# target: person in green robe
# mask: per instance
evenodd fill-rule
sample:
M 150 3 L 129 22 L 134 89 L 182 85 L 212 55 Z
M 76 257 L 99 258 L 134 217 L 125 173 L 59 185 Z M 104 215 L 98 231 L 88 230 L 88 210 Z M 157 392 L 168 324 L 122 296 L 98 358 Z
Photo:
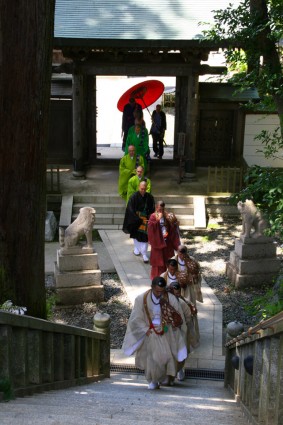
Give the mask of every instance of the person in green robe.
M 135 146 L 136 151 L 137 155 L 142 155 L 145 160 L 145 173 L 147 170 L 147 163 L 150 157 L 149 154 L 150 154 L 149 145 L 149 140 L 148 131 L 145 125 L 136 124 L 130 128 L 128 132 L 125 149 L 125 154 L 129 153 L 128 152 L 129 146 L 131 145 Z
M 127 198 L 127 204 L 129 199 L 132 194 L 138 191 L 140 182 L 144 180 L 147 184 L 147 187 L 146 192 L 151 193 L 151 183 L 150 179 L 145 176 L 144 175 L 144 167 L 142 166 L 138 166 L 136 170 L 136 175 L 135 175 L 129 179 L 128 183 Z
M 135 147 L 131 144 L 128 148 L 128 152 L 121 159 L 119 165 L 118 193 L 126 202 L 127 198 L 128 182 L 131 177 L 135 175 L 136 168 L 140 165 L 144 167 L 144 159 L 141 155 L 137 155 Z

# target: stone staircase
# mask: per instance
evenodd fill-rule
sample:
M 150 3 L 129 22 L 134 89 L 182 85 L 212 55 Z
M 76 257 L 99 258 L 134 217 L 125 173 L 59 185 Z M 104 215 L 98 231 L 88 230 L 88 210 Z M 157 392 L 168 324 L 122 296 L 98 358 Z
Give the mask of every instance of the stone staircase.
M 92 195 L 88 194 L 73 195 L 72 220 L 76 218 L 81 207 L 88 206 L 95 208 L 96 212 L 96 219 L 94 229 L 111 230 L 121 229 L 123 223 L 125 208 L 125 202 L 116 194 L 98 194 Z M 204 198 L 200 197 L 173 195 L 162 196 L 162 197 L 168 210 L 175 213 L 175 214 L 179 220 L 181 229 L 192 229 L 196 227 L 196 213 L 197 213 L 199 223 L 200 216 L 203 216 L 203 225 L 198 225 L 197 227 L 205 227 L 205 211 Z M 156 200 L 160 198 L 155 195 Z M 199 205 L 197 209 L 195 205 Z
M 183 425 L 247 425 L 248 423 L 243 414 L 239 405 L 235 401 L 231 393 L 223 386 L 223 382 L 207 381 L 188 379 L 182 382 L 177 382 L 174 387 L 163 387 L 155 391 L 149 391 L 143 375 L 123 374 L 111 374 L 110 378 L 92 384 L 75 387 L 64 390 L 54 391 L 16 399 L 6 403 L 0 403 L 0 425 L 22 424 L 27 425 L 114 425 L 150 425 L 154 424 Z

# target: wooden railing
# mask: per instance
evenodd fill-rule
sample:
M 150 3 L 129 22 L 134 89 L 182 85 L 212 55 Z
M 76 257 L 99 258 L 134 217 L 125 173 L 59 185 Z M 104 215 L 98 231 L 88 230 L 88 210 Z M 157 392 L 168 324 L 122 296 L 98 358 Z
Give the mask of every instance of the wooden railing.
M 283 311 L 272 318 L 262 322 L 228 342 L 226 346 L 225 379 L 225 386 L 230 388 L 234 392 L 236 399 L 241 405 L 251 423 L 255 425 L 283 425 Z
M 110 376 L 110 349 L 109 330 L 110 320 L 99 321 L 95 331 L 59 324 L 27 316 L 21 316 L 0 311 L 0 381 L 4 380 L 10 383 L 16 397 L 42 391 L 65 388 L 71 386 L 99 380 Z M 98 333 L 98 326 L 102 327 Z
M 241 190 L 243 185 L 243 167 L 217 167 L 208 166 L 207 192 L 208 194 L 215 193 L 235 193 Z

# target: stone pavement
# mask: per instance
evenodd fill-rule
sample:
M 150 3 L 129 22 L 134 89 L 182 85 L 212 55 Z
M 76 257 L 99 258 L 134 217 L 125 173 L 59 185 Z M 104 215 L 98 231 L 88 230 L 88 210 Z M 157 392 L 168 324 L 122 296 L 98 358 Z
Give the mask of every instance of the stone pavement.
M 200 332 L 201 339 L 200 346 L 192 352 L 186 362 L 186 367 L 192 368 L 203 369 L 224 370 L 224 359 L 222 351 L 222 306 L 208 285 L 202 280 L 202 290 L 204 297 L 204 303 L 197 303 Z M 134 303 L 135 297 L 146 290 L 150 287 L 150 265 L 143 262 L 142 257 L 138 257 L 133 254 L 133 242 L 129 236 L 118 230 L 104 230 L 99 232 L 106 248 L 112 260 L 120 279 L 123 284 L 132 303 Z M 134 357 L 124 357 L 122 350 L 112 350 L 111 355 L 111 359 L 112 363 L 127 364 L 134 364 Z
M 98 260 L 100 269 L 104 272 L 112 272 L 116 271 L 127 293 L 130 300 L 133 304 L 136 296 L 149 288 L 150 284 L 150 265 L 143 263 L 142 258 L 138 257 L 133 254 L 133 242 L 129 237 L 120 230 L 100 230 L 99 232 L 103 242 L 94 242 L 94 248 L 98 254 Z M 192 352 L 186 362 L 186 367 L 191 368 L 203 369 L 224 370 L 224 359 L 222 351 L 222 306 L 208 285 L 203 280 L 202 285 L 202 290 L 204 297 L 204 303 L 197 303 L 201 341 L 200 346 Z M 45 243 L 45 273 L 53 273 L 54 268 L 54 264 L 59 246 L 58 242 Z M 125 357 L 122 350 L 114 349 L 111 352 L 111 363 L 122 365 L 134 365 L 134 357 Z
M 120 279 L 123 284 L 132 303 L 137 295 L 150 287 L 150 265 L 143 263 L 142 258 L 133 255 L 133 241 L 120 230 L 99 230 L 103 243 L 94 241 L 94 248 L 98 253 L 98 260 L 100 269 L 105 272 L 117 271 Z M 200 346 L 191 353 L 187 362 L 186 366 L 192 368 L 220 370 L 224 370 L 224 359 L 222 351 L 222 306 L 208 285 L 203 281 L 204 304 L 197 303 L 201 341 Z M 61 184 L 61 193 L 86 193 L 90 194 L 99 193 L 112 194 L 117 192 L 117 166 L 112 167 L 108 165 L 99 164 L 99 166 L 92 167 L 87 171 L 86 180 L 74 180 L 70 169 L 66 168 L 62 173 Z M 197 194 L 203 194 L 206 187 L 206 175 L 205 170 L 198 170 L 198 179 L 193 182 L 186 182 L 176 185 L 176 169 L 172 166 L 158 168 L 158 160 L 155 160 L 153 173 L 151 177 L 154 188 L 154 193 L 161 197 L 165 194 L 175 193 L 180 195 Z M 59 244 L 51 242 L 45 244 L 45 272 L 53 273 L 54 265 Z M 134 364 L 134 358 L 125 358 L 120 350 L 112 350 L 111 355 L 112 363 Z M 105 155 L 110 156 L 113 148 L 104 148 Z
M 99 382 L 58 391 L 51 391 L 29 397 L 18 398 L 7 403 L 0 403 L 0 421 L 1 425 L 91 425 L 188 425 L 248 425 L 239 405 L 235 401 L 231 393 L 224 387 L 222 382 L 188 379 L 182 382 L 177 382 L 174 387 L 163 387 L 155 391 L 148 391 L 146 382 L 143 375 L 112 373 L 110 379 L 105 379 Z

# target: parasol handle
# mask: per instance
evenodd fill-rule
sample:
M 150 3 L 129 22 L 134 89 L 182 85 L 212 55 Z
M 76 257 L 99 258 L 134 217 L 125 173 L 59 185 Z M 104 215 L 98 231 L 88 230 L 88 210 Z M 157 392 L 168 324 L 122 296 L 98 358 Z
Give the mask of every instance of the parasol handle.
M 142 97 L 137 97 L 137 99 L 141 99 L 150 116 L 151 118 L 152 116 L 152 115 L 149 110 L 148 107 L 144 101 L 143 97 L 141 96 Z

